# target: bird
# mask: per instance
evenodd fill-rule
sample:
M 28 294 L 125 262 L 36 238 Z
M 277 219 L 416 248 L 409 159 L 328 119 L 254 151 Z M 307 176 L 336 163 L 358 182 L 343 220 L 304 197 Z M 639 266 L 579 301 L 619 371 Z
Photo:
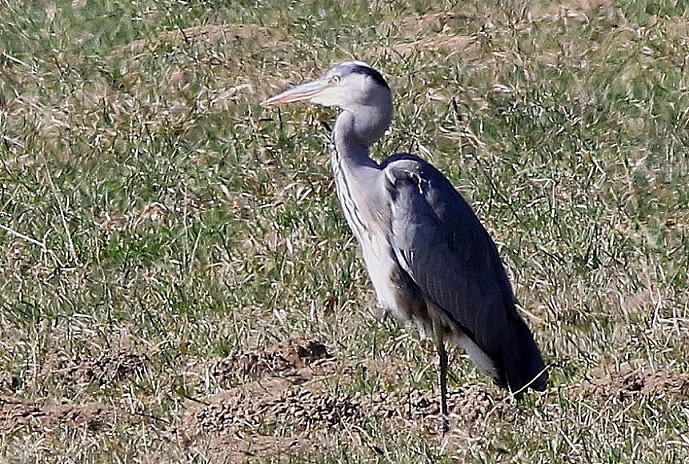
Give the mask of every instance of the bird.
M 370 157 L 369 148 L 382 137 L 391 124 L 393 112 L 392 91 L 380 72 L 362 61 L 346 61 L 334 65 L 319 78 L 293 87 L 260 103 L 266 108 L 302 101 L 338 110 L 331 133 L 330 156 L 336 194 L 347 222 L 360 246 L 369 277 L 383 311 L 417 327 L 422 337 L 433 338 L 439 357 L 440 414 L 447 421 L 448 414 L 447 395 L 448 343 L 459 345 L 479 369 L 519 399 L 528 388 L 543 392 L 547 386 L 548 374 L 541 353 L 528 326 L 517 311 L 512 287 L 495 244 L 473 210 L 443 174 L 430 163 L 415 155 L 407 153 L 393 154 L 379 163 Z

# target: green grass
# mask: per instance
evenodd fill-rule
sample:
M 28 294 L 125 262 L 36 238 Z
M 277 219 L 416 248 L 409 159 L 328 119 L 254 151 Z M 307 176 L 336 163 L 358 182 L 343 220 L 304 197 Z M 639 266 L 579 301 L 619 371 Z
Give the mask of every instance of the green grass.
M 437 438 L 404 423 L 365 421 L 359 430 L 324 430 L 290 458 L 266 451 L 255 457 L 264 462 L 684 462 L 689 459 L 687 382 L 689 231 L 689 75 L 686 62 L 689 15 L 683 2 L 639 2 L 584 8 L 585 2 L 536 2 L 526 9 L 519 2 L 339 2 L 329 9 L 316 2 L 55 1 L 3 2 L 0 19 L 0 406 L 8 400 L 77 406 L 97 401 L 119 412 L 94 428 L 77 421 L 19 423 L 0 416 L 2 457 L 9 462 L 235 462 L 223 451 L 221 435 L 184 429 L 188 397 L 204 402 L 223 389 L 204 377 L 215 360 L 232 352 L 266 348 L 295 335 L 322 341 L 338 359 L 338 372 L 325 381 L 327 391 L 350 393 L 435 388 L 435 352 L 410 329 L 375 317 L 375 303 L 355 245 L 335 200 L 320 121 L 331 118 L 326 111 L 296 105 L 277 112 L 259 108 L 259 100 L 316 75 L 338 60 L 363 58 L 381 70 L 392 86 L 397 109 L 392 128 L 372 154 L 379 159 L 396 151 L 412 151 L 432 160 L 469 200 L 498 244 L 521 304 L 552 369 L 548 392 L 530 397 L 505 417 L 494 415 L 462 426 L 441 447 Z M 146 355 L 145 366 L 131 374 L 81 382 L 64 376 L 66 367 L 123 351 Z M 668 379 L 656 388 L 636 389 L 620 380 L 626 366 Z M 453 385 L 489 383 L 455 353 L 452 368 Z M 351 376 L 346 368 L 371 361 L 377 366 Z M 503 393 L 486 386 L 498 402 Z

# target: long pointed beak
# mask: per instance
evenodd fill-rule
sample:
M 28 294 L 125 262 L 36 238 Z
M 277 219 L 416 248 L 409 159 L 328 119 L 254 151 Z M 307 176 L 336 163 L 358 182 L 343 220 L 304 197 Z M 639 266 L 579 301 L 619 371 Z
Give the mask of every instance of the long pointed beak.
M 260 103 L 260 105 L 267 108 L 298 101 L 308 100 L 328 88 L 328 82 L 323 80 L 314 81 L 298 85 Z

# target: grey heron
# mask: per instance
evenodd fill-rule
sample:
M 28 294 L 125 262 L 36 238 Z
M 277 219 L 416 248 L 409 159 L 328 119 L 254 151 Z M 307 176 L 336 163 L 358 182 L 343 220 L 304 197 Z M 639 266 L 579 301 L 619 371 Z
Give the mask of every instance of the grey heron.
M 433 337 L 439 356 L 440 413 L 447 418 L 447 341 L 461 346 L 476 365 L 499 385 L 508 389 L 518 398 L 528 387 L 541 391 L 545 389 L 548 376 L 541 354 L 528 327 L 517 311 L 512 288 L 494 242 L 471 208 L 444 176 L 431 164 L 412 154 L 394 154 L 378 164 L 369 155 L 369 147 L 383 135 L 391 123 L 393 108 L 390 88 L 380 73 L 365 63 L 358 61 L 349 61 L 336 65 L 316 80 L 298 85 L 262 102 L 263 107 L 272 107 L 291 102 L 304 101 L 339 110 L 332 132 L 331 159 L 337 196 L 347 221 L 361 247 L 365 264 L 380 305 L 385 311 L 415 325 L 423 336 Z

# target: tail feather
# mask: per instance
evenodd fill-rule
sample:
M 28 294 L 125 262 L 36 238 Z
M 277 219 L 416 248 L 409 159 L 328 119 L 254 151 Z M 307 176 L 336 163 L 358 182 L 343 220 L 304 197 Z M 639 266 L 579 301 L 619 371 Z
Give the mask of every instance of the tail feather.
M 519 397 L 528 387 L 541 392 L 545 390 L 548 378 L 548 374 L 539 349 L 535 342 L 532 334 L 523 320 L 517 316 L 513 321 L 513 329 L 510 336 L 503 345 L 502 361 L 500 367 L 504 386 L 508 388 Z

